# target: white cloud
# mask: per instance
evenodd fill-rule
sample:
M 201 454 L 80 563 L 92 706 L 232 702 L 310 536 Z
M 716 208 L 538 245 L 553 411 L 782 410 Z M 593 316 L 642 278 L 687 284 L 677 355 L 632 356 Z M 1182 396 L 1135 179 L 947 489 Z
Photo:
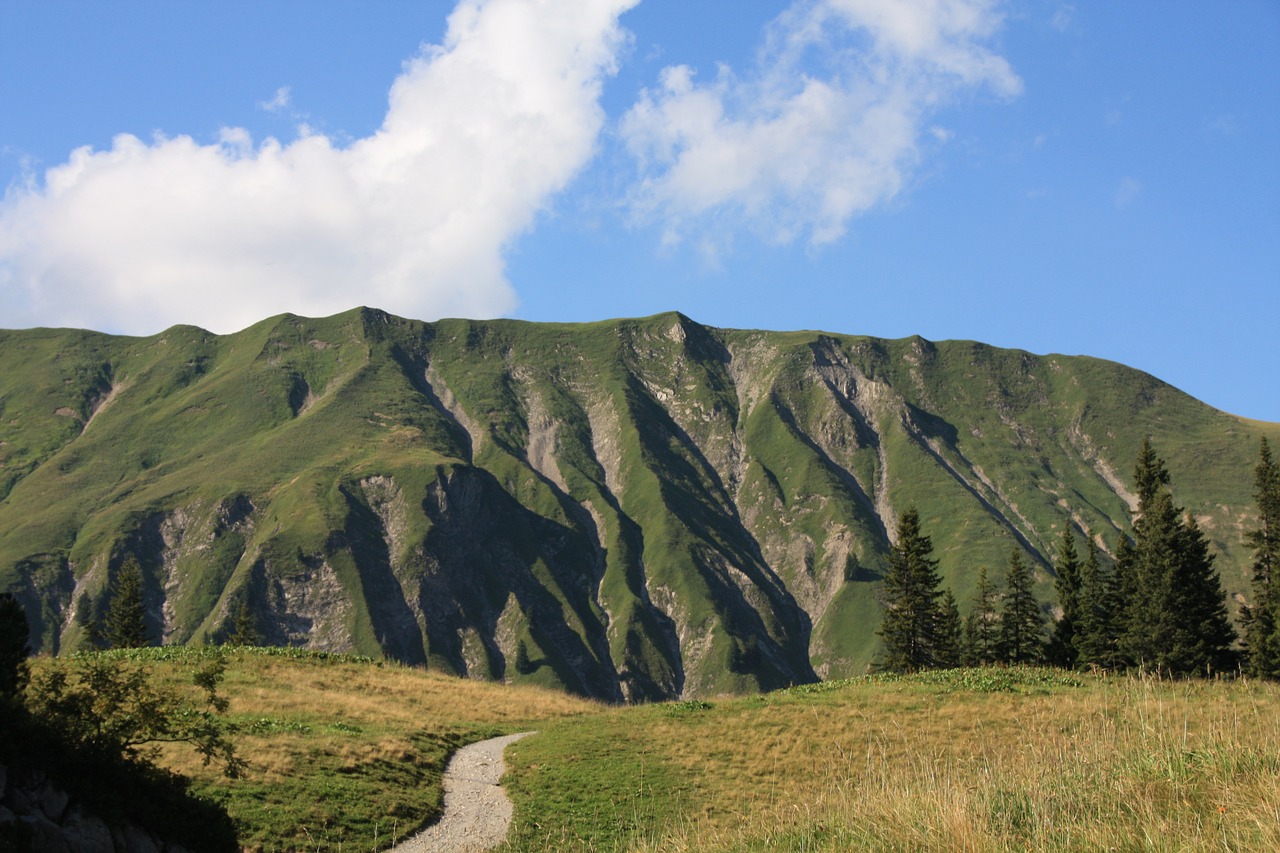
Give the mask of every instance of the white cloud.
M 1116 208 L 1123 209 L 1131 205 L 1141 193 L 1142 185 L 1139 181 L 1131 177 L 1126 176 L 1120 182 L 1113 196 L 1113 202 Z
M 145 333 L 179 321 L 228 332 L 273 313 L 327 314 L 365 303 L 422 319 L 448 315 L 490 316 L 511 310 L 515 296 L 504 276 L 503 250 L 591 157 L 604 117 L 598 102 L 603 78 L 612 72 L 625 37 L 617 17 L 639 0 L 462 0 L 451 15 L 443 45 L 423 48 L 390 89 L 388 112 L 379 131 L 344 148 L 302 127 L 299 138 L 286 144 L 270 138 L 255 144 L 246 131 L 229 127 L 213 145 L 182 136 L 147 141 L 121 134 L 108 150 L 77 149 L 66 163 L 46 171 L 42 184 L 14 188 L 0 206 L 0 325 L 73 325 Z M 270 104 L 288 104 L 284 88 Z
M 1067 4 L 1062 4 L 1055 9 L 1050 19 L 1050 25 L 1056 30 L 1060 32 L 1066 32 L 1071 29 L 1074 22 L 1076 11 L 1074 6 Z
M 746 226 L 774 242 L 788 243 L 804 235 L 815 245 L 840 238 L 852 217 L 896 196 L 910 176 L 923 134 L 932 132 L 928 117 L 965 90 L 986 89 L 1008 98 L 1021 92 L 1021 83 L 1006 61 L 984 45 L 1002 24 L 994 0 L 799 0 L 772 23 L 758 70 L 746 79 L 723 65 L 708 82 L 699 82 L 692 68 L 677 65 L 664 70 L 657 90 L 645 92 L 620 125 L 623 136 L 640 165 L 641 180 L 630 202 L 639 217 L 665 223 L 664 243 L 678 242 L 687 236 Z
M 287 86 L 282 86 L 277 89 L 275 94 L 271 100 L 259 102 L 259 107 L 264 110 L 271 113 L 278 113 L 284 110 L 290 106 L 291 98 L 291 87 Z

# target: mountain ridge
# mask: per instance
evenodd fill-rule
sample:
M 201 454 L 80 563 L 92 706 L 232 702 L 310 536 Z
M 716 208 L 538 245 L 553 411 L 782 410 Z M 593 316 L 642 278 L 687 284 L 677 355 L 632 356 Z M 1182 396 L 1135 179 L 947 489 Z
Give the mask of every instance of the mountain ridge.
M 1051 601 L 1050 559 L 1063 525 L 1092 530 L 1109 549 L 1129 521 L 1128 470 L 1146 434 L 1168 460 L 1179 502 L 1195 513 L 1219 552 L 1224 581 L 1236 602 L 1248 595 L 1240 533 L 1250 519 L 1250 474 L 1260 436 L 1280 437 L 1280 427 L 1221 413 L 1148 374 L 1088 356 L 1037 355 L 968 341 L 891 340 L 823 332 L 716 329 L 677 313 L 583 324 L 447 319 L 428 324 L 361 307 L 328 318 L 272 317 L 228 336 L 180 325 L 153 336 L 128 338 L 74 330 L 0 330 L 0 586 L 19 592 L 44 650 L 75 648 L 105 608 L 107 581 L 130 553 L 144 566 L 153 627 L 167 642 L 216 641 L 239 606 L 248 604 L 266 640 L 380 654 L 479 677 L 528 679 L 618 701 L 753 690 L 859 671 L 875 656 L 876 590 L 895 515 L 915 504 L 963 608 L 979 564 L 999 573 L 1012 546 L 1034 560 L 1042 600 Z M 513 666 L 520 643 L 531 652 L 528 673 Z

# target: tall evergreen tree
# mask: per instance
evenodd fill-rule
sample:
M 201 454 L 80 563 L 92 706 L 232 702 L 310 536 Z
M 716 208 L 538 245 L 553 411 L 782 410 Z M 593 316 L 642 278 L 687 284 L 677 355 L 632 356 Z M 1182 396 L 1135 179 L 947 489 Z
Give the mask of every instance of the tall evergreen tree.
M 936 646 L 933 666 L 940 668 L 954 668 L 962 665 L 964 656 L 964 634 L 962 621 L 956 600 L 951 590 L 947 589 L 942 594 L 937 614 Z
M 1138 513 L 1144 515 L 1148 506 L 1162 486 L 1170 486 L 1171 478 L 1163 460 L 1157 455 L 1148 436 L 1143 440 L 1135 466 L 1134 481 L 1139 501 Z
M 890 550 L 888 571 L 884 579 L 882 592 L 885 611 L 879 633 L 886 650 L 880 666 L 889 671 L 912 672 L 935 665 L 940 591 L 940 578 L 937 571 L 937 561 L 931 558 L 932 546 L 930 538 L 922 533 L 917 510 L 913 507 L 906 510 L 897 525 L 895 543 Z
M 1078 600 L 1077 623 L 1075 627 L 1074 643 L 1077 653 L 1076 666 L 1114 667 L 1116 663 L 1115 656 L 1115 643 L 1116 637 L 1111 616 L 1110 578 L 1102 571 L 1099 561 L 1097 547 L 1090 535 L 1086 558 L 1079 571 L 1080 585 Z
M 1215 556 L 1209 551 L 1209 543 L 1189 511 L 1180 521 L 1178 555 L 1172 586 L 1174 591 L 1171 604 L 1171 644 L 1168 654 L 1168 665 L 1173 672 L 1207 674 L 1230 671 L 1236 667 L 1237 657 L 1232 647 L 1238 636 L 1228 617 L 1225 593 L 1218 573 L 1213 567 Z
M 1080 620 L 1081 567 L 1075 545 L 1073 532 L 1069 526 L 1063 531 L 1056 567 L 1055 587 L 1062 613 L 1053 628 L 1048 649 L 1048 659 L 1054 664 L 1066 667 L 1074 667 L 1079 655 L 1077 644 L 1078 624 Z
M 998 657 L 998 615 L 996 603 L 996 591 L 994 585 L 989 581 L 986 567 L 982 566 L 979 570 L 977 586 L 971 608 L 965 622 L 964 637 L 964 662 L 971 666 L 979 666 L 994 663 Z
M 1031 663 L 1040 661 L 1043 656 L 1043 617 L 1033 592 L 1033 579 L 1031 571 L 1018 549 L 1014 548 L 1011 553 L 1000 619 L 1000 658 L 1011 663 Z
M 110 602 L 106 618 L 105 638 L 111 648 L 136 648 L 148 646 L 151 642 L 146 623 L 142 569 L 133 555 L 129 555 L 119 569 L 110 592 Z
M 1140 498 L 1130 543 L 1123 542 L 1116 566 L 1121 596 L 1118 647 L 1129 664 L 1151 667 L 1176 674 L 1201 673 L 1229 668 L 1235 635 L 1226 614 L 1225 597 L 1206 540 L 1191 517 L 1173 504 L 1168 471 L 1145 440 L 1135 471 L 1135 484 Z
M 1246 672 L 1256 677 L 1280 679 L 1280 466 L 1273 460 L 1267 440 L 1261 438 L 1259 463 L 1255 469 L 1255 497 L 1259 514 L 1258 527 L 1248 533 L 1247 541 L 1254 551 L 1252 570 L 1252 603 L 1242 608 Z

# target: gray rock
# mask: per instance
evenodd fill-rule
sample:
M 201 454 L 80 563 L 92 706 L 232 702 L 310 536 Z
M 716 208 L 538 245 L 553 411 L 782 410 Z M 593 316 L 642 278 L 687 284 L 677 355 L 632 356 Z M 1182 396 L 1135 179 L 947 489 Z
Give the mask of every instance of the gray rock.
M 66 812 L 70 799 L 68 794 L 60 787 L 47 780 L 31 793 L 31 798 L 45 816 L 56 823 L 60 823 Z
M 65 818 L 63 825 L 63 832 L 72 849 L 80 853 L 115 853 L 115 846 L 110 829 L 103 820 L 95 816 L 87 814 L 78 807 L 73 806 Z
M 150 833 L 131 823 L 113 827 L 111 832 L 117 853 L 161 853 L 160 847 Z
M 31 849 L 48 853 L 80 853 L 84 848 L 73 847 L 68 841 L 61 827 L 42 816 L 34 815 L 25 815 L 20 819 L 29 833 Z

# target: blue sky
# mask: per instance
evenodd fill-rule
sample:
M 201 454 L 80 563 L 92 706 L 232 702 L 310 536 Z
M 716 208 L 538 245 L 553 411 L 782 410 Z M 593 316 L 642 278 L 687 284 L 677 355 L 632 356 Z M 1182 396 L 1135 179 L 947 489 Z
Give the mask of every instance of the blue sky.
M 1280 4 L 1272 0 L 1091 2 L 951 0 L 698 0 L 470 0 L 463 2 L 4 0 L 0 11 L 0 327 L 66 325 L 145 335 L 182 321 L 225 333 L 282 310 L 315 317 L 364 303 L 422 319 L 464 315 L 578 322 L 676 309 L 710 325 L 982 340 L 1000 346 L 1110 358 L 1148 371 L 1223 410 L 1280 422 Z

